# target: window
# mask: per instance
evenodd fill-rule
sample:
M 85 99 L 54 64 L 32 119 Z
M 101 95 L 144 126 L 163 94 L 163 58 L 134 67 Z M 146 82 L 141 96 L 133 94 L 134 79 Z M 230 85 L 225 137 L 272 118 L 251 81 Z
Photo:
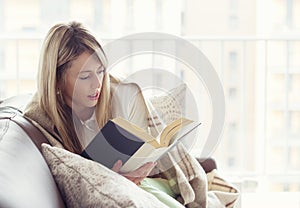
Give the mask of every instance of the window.
M 239 0 L 230 0 L 229 7 L 230 5 L 230 10 L 234 12 L 237 12 L 239 7 Z
M 4 10 L 5 6 L 4 3 L 5 5 L 5 0 L 0 0 L 0 25 L 1 25 L 0 29 L 0 33 L 4 31 L 4 27 L 3 27 L 5 20 L 4 22 L 5 14 L 4 16 L 5 8 Z
M 171 34 L 186 34 L 182 38 L 195 43 L 201 43 L 201 49 L 215 68 L 223 84 L 226 98 L 226 121 L 223 135 L 220 143 L 212 156 L 216 158 L 221 170 L 229 175 L 242 178 L 243 191 L 254 190 L 254 186 L 259 188 L 260 193 L 271 191 L 299 191 L 300 155 L 300 57 L 300 0 L 294 0 L 247 1 L 247 8 L 238 0 L 220 1 L 220 6 L 217 11 L 214 3 L 201 1 L 198 4 L 183 0 L 146 0 L 142 1 L 134 0 L 128 0 L 120 2 L 115 0 L 89 0 L 85 1 L 73 0 L 60 1 L 34 0 L 23 1 L 15 0 L 0 0 L 0 59 L 0 100 L 7 97 L 27 92 L 34 92 L 36 86 L 35 81 L 41 44 L 42 40 L 50 26 L 59 21 L 67 22 L 75 18 L 92 28 L 104 43 L 134 32 L 162 31 Z M 195 81 L 195 77 L 183 70 L 178 70 L 178 77 Z M 244 24 L 255 25 L 256 30 L 251 33 L 240 26 L 242 20 Z M 168 68 L 176 68 L 174 63 L 168 60 L 159 65 Z M 141 66 L 130 61 L 125 67 L 136 70 Z M 202 113 L 207 113 L 205 104 L 210 105 L 209 101 L 204 103 L 201 99 Z M 264 15 L 260 16 L 256 10 L 250 8 L 260 8 Z M 156 82 L 162 82 L 161 77 L 154 75 Z M 199 84 L 195 82 L 191 84 L 196 90 Z M 143 63 L 154 60 L 148 57 Z M 257 35 L 266 34 L 262 40 Z M 245 17 L 251 13 L 254 18 Z M 293 39 L 289 39 L 290 34 L 295 35 Z M 268 9 L 263 11 L 261 4 Z M 289 23 L 293 26 L 286 30 Z M 202 3 L 208 6 L 203 8 Z
M 236 98 L 237 96 L 237 89 L 232 87 L 230 88 L 229 89 L 229 96 L 231 100 Z
M 231 29 L 235 29 L 233 30 L 238 29 L 239 25 L 239 19 L 237 15 L 230 15 L 229 18 L 229 28 Z
M 237 58 L 238 56 L 237 52 L 233 51 L 232 51 L 230 52 L 229 53 L 229 66 L 230 68 L 233 72 L 237 70 L 238 62 Z
M 45 0 L 41 0 L 40 5 L 40 9 L 39 7 L 40 13 L 40 18 L 43 24 L 47 25 L 51 25 L 69 18 L 70 16 L 70 10 L 71 4 L 75 1 L 70 0 L 64 1 L 57 0 L 49 1 Z

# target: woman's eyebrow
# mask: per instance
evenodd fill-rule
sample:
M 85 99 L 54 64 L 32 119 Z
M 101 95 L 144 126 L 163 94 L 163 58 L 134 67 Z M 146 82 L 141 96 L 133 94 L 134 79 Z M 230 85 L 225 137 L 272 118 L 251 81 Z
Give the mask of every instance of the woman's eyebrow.
M 80 73 L 86 73 L 91 72 L 94 70 L 88 69 L 84 69 L 79 72 Z M 106 70 L 104 69 L 103 65 L 99 65 L 101 66 L 97 66 L 96 70 L 100 70 L 99 69 L 103 68 L 101 71 L 102 71 Z
M 100 67 L 96 69 L 100 71 L 105 71 L 105 68 L 104 67 Z
M 84 71 L 80 71 L 79 74 L 84 73 L 88 73 L 93 71 L 89 70 L 82 70 Z

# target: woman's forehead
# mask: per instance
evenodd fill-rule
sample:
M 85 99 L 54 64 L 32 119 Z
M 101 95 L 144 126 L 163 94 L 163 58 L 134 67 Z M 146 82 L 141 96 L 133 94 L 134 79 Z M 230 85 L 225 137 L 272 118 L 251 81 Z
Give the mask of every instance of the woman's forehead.
M 99 59 L 98 56 L 94 53 L 92 54 L 88 52 L 84 52 L 75 59 L 72 63 L 71 67 L 73 72 L 78 72 L 78 73 L 83 70 L 92 70 L 98 68 L 102 66 L 102 64 Z

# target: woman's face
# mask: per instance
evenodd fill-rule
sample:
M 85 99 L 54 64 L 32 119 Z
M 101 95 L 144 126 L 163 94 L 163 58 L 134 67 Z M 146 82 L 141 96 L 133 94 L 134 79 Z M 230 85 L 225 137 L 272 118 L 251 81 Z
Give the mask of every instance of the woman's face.
M 84 52 L 75 60 L 71 62 L 71 67 L 66 70 L 65 79 L 65 84 L 62 90 L 64 99 L 67 105 L 73 109 L 78 116 L 85 112 L 90 112 L 89 110 L 96 105 L 101 91 L 103 78 L 104 74 L 104 68 L 98 58 L 94 55 L 92 55 L 88 52 Z

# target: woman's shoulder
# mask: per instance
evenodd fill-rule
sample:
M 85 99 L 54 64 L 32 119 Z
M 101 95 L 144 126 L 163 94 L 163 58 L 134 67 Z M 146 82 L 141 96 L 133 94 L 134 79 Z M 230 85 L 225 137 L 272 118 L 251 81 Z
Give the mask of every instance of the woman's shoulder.
M 48 130 L 53 129 L 54 127 L 53 123 L 44 110 L 40 107 L 37 97 L 37 95 L 35 94 L 32 99 L 26 107 L 24 111 L 24 116 L 36 122 L 44 128 Z
M 134 94 L 140 92 L 141 92 L 141 90 L 138 84 L 133 82 L 127 82 L 121 81 L 117 83 L 113 82 L 111 84 L 111 89 L 112 93 L 117 94 L 123 95 L 130 94 Z
M 119 116 L 124 118 L 129 121 L 146 130 L 147 130 L 148 126 L 148 122 L 147 120 L 148 116 L 148 112 L 146 104 L 143 95 L 142 91 L 138 84 L 133 82 L 127 82 L 121 81 L 117 83 L 112 83 L 111 86 L 113 90 L 111 100 L 112 118 L 119 117 Z

